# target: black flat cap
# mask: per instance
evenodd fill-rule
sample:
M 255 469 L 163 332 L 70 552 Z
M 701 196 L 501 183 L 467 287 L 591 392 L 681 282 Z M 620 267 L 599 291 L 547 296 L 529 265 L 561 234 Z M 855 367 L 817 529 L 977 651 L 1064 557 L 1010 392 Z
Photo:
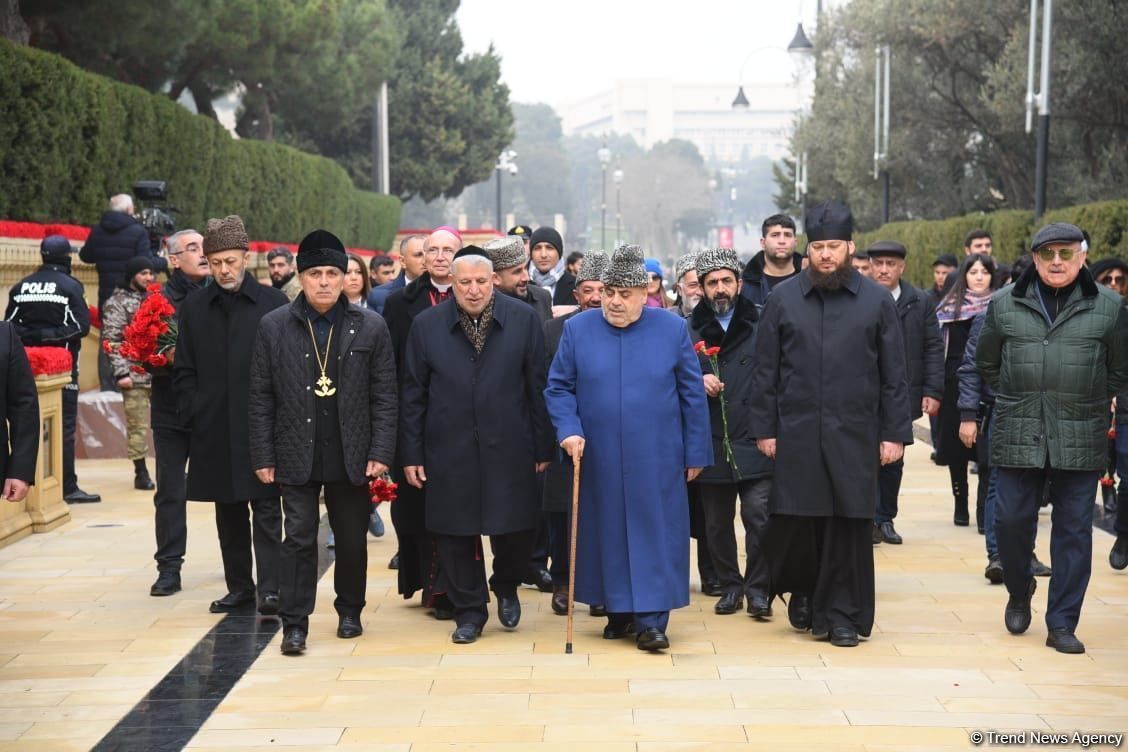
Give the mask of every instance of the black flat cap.
M 959 266 L 959 263 L 953 254 L 939 254 L 931 265 L 934 267 L 943 265 L 955 268 Z
M 906 257 L 907 251 L 904 245 L 896 241 L 886 240 L 882 240 L 874 243 L 867 249 L 867 253 L 870 257 L 881 256 L 895 256 L 903 259 Z
M 1076 226 L 1068 223 L 1052 223 L 1043 227 L 1035 234 L 1031 244 L 1031 251 L 1036 251 L 1043 246 L 1050 243 L 1081 243 L 1085 241 L 1084 233 Z

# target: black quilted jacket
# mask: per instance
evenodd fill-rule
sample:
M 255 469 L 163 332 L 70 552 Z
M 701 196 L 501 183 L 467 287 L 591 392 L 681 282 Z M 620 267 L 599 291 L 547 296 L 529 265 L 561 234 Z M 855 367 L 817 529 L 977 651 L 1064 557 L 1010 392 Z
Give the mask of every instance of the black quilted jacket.
M 256 339 L 250 374 L 249 417 L 252 468 L 276 467 L 275 481 L 286 486 L 306 484 L 312 473 L 315 401 L 312 387 L 319 374 L 307 325 L 304 294 L 287 306 L 274 310 L 262 319 Z M 352 306 L 343 306 L 338 323 L 340 335 L 337 399 L 345 467 L 351 484 L 365 485 L 366 463 L 373 459 L 391 467 L 394 457 L 398 411 L 395 361 L 388 328 L 379 314 Z

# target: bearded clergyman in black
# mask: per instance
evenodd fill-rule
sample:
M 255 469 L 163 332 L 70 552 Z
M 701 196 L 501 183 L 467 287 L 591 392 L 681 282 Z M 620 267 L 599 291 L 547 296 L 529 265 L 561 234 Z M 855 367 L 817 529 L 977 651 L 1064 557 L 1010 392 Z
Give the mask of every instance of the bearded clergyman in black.
M 874 574 L 871 527 L 878 494 L 878 467 L 898 461 L 912 437 L 903 341 L 895 305 L 888 291 L 851 268 L 853 219 L 847 207 L 835 201 L 814 206 L 805 219 L 810 263 L 806 271 L 776 286 L 767 300 L 757 334 L 751 404 L 753 435 L 761 452 L 777 462 L 769 506 L 772 515 L 765 541 L 774 594 L 791 593 L 788 612 L 792 625 L 841 647 L 853 646 L 871 633 L 874 617 Z

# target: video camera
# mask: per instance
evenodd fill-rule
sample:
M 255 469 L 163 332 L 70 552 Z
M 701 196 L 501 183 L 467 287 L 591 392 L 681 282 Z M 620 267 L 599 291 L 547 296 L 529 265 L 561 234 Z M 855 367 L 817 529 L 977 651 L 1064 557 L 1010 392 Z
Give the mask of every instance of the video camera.
M 152 251 L 156 253 L 160 252 L 162 240 L 176 231 L 175 220 L 171 214 L 178 211 L 176 207 L 168 204 L 168 193 L 167 180 L 139 180 L 133 184 L 133 191 L 142 207 L 140 211 L 140 222 L 148 230 Z

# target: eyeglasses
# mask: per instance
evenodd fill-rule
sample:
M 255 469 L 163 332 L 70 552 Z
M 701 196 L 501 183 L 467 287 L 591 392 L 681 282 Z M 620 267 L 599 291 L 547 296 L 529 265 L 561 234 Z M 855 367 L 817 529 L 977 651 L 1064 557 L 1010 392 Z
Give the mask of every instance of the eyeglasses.
M 1043 261 L 1052 262 L 1057 255 L 1063 261 L 1069 262 L 1079 251 L 1073 248 L 1066 247 L 1057 249 L 1049 248 L 1042 248 L 1037 251 L 1038 255 Z

